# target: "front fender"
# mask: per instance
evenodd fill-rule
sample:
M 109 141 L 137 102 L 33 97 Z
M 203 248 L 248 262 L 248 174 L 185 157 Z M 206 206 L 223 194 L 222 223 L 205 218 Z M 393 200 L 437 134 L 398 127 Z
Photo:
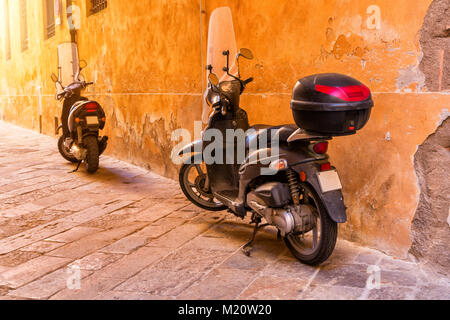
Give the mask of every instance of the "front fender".
M 324 193 L 322 193 L 317 176 L 319 169 L 317 163 L 311 164 L 311 163 L 306 165 L 302 164 L 293 167 L 293 170 L 298 173 L 305 172 L 306 176 L 306 182 L 313 187 L 316 192 L 321 199 L 330 218 L 337 223 L 344 223 L 347 221 L 346 210 L 343 195 L 341 190 L 332 191 Z

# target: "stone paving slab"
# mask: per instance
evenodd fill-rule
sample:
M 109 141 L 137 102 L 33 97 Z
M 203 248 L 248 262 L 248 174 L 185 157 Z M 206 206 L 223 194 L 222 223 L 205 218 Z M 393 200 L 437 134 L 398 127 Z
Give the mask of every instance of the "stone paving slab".
M 7 295 L 14 297 L 23 297 L 31 299 L 47 299 L 56 293 L 62 290 L 67 287 L 69 273 L 67 269 L 61 268 L 34 281 L 15 290 L 11 290 Z M 80 278 L 83 279 L 93 273 L 91 272 L 83 270 L 80 273 Z
M 181 192 L 177 183 L 149 171 L 106 156 L 101 157 L 99 173 L 88 175 L 83 167 L 76 173 L 68 173 L 75 168 L 58 154 L 54 137 L 43 136 L 31 131 L 0 122 L 0 300 L 31 299 L 99 299 L 103 300 L 234 299 L 249 300 L 272 299 L 450 299 L 450 283 L 448 274 L 440 274 L 416 262 L 394 259 L 378 251 L 362 247 L 340 239 L 334 253 L 327 262 L 319 267 L 311 267 L 302 264 L 292 257 L 282 241 L 277 240 L 275 230 L 269 228 L 259 233 L 250 258 L 240 251 L 253 232 L 248 219 L 242 220 L 224 212 L 207 212 L 189 203 Z M 374 268 L 379 270 L 379 287 L 367 287 Z
M 70 260 L 66 258 L 41 256 L 23 263 L 18 266 L 0 274 L 0 285 L 6 286 L 12 288 L 18 288 L 40 277 L 45 275 L 50 272 L 54 271 L 67 264 Z

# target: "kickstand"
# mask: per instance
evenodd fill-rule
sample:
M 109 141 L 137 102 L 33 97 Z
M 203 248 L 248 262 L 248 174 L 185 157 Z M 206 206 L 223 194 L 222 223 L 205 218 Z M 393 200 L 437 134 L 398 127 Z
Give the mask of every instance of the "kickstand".
M 252 219 L 255 224 L 254 230 L 251 238 L 242 248 L 243 253 L 247 256 L 250 257 L 251 252 L 252 248 L 251 246 L 253 243 L 256 237 L 257 232 L 261 229 L 269 225 L 270 224 L 264 224 L 260 226 L 261 219 L 258 217 L 253 216 Z
M 79 161 L 77 166 L 76 169 L 68 173 L 74 173 L 78 171 L 80 166 L 81 166 L 82 161 Z

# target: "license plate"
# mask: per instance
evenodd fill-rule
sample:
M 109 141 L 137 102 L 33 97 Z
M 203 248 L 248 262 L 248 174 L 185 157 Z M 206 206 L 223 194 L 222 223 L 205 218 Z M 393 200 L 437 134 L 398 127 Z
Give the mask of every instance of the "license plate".
M 96 117 L 92 117 L 92 116 L 90 117 L 86 117 L 86 123 L 89 125 L 98 125 L 99 123 L 98 118 Z
M 322 193 L 324 193 L 337 190 L 341 190 L 342 188 L 341 182 L 337 172 L 338 171 L 332 170 L 328 171 L 322 172 L 317 173 L 318 178 Z

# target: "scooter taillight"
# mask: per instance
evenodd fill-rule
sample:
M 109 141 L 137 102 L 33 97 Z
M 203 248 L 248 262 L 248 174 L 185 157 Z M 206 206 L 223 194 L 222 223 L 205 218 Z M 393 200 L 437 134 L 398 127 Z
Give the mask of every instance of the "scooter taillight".
M 88 112 L 96 112 L 98 108 L 98 104 L 93 102 L 89 103 L 87 103 L 84 107 L 84 109 Z
M 328 148 L 328 142 L 324 141 L 317 143 L 313 145 L 313 151 L 318 154 L 325 154 L 327 152 Z
M 370 89 L 364 85 L 356 85 L 340 87 L 317 85 L 315 87 L 316 91 L 330 95 L 338 98 L 344 101 L 349 102 L 366 101 L 370 96 Z

